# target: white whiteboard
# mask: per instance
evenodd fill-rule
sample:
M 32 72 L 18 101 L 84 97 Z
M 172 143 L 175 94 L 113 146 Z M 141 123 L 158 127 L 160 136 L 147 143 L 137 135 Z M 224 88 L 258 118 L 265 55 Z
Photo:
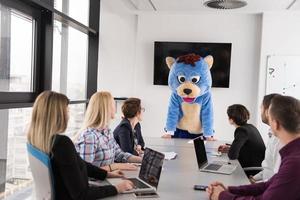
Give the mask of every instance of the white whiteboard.
M 298 56 L 285 56 L 275 55 L 273 56 L 268 56 L 267 61 L 267 66 L 266 89 L 266 94 L 275 93 L 279 93 L 279 94 L 292 96 L 296 98 L 300 99 L 300 55 Z

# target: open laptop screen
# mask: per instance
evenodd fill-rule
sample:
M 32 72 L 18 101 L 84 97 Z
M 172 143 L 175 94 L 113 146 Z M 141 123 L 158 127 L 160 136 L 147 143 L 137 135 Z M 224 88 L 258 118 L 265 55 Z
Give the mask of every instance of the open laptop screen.
M 204 142 L 201 137 L 199 137 L 193 140 L 194 144 L 195 151 L 198 165 L 199 168 L 202 168 L 203 165 L 207 164 L 208 161 L 207 158 Z
M 139 176 L 139 178 L 147 183 L 152 186 L 156 188 L 157 188 L 161 172 L 164 159 L 164 154 L 161 153 L 153 150 L 149 148 L 146 148 L 144 152 L 144 154 L 140 171 Z

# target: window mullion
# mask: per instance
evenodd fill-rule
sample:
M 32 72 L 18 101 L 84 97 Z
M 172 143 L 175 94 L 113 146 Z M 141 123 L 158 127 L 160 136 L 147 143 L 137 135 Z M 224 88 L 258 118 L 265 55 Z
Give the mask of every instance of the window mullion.
M 97 87 L 98 79 L 97 81 L 98 75 L 98 60 L 99 40 L 99 34 L 94 35 L 90 34 L 89 33 L 88 42 L 88 61 L 87 82 L 87 95 L 86 95 L 88 99 L 97 91 Z M 100 13 L 100 1 L 98 0 L 90 0 L 89 25 L 93 29 L 98 31 L 99 29 Z
M 3 83 L 1 80 L 4 80 L 9 79 L 10 71 L 10 48 L 11 22 L 11 16 L 10 11 L 7 7 L 0 4 L 1 21 L 0 22 L 1 27 L 0 31 L 1 42 L 0 40 L 1 49 L 0 58 L 0 91 L 8 91 L 10 86 L 9 83 L 11 82 L 7 81 L 3 81 Z
M 41 34 L 40 40 L 38 42 L 39 46 L 40 58 L 39 72 L 37 73 L 39 76 L 34 78 L 39 79 L 38 93 L 40 93 L 46 90 L 51 90 L 52 86 L 52 67 L 53 45 L 53 17 L 52 12 L 48 11 L 42 11 L 41 24 L 40 30 L 38 30 Z
M 4 192 L 5 191 L 6 175 L 7 155 L 7 148 L 8 134 L 7 136 L 8 128 L 8 116 L 9 118 L 8 110 L 0 110 L 0 125 L 1 129 L 0 138 L 0 177 L 0 193 Z

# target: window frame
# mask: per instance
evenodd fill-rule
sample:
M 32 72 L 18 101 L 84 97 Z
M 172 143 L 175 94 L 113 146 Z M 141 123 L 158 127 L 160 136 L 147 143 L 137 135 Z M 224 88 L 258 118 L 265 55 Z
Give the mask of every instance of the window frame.
M 32 92 L 7 92 L 1 91 L 0 94 L 0 109 L 10 108 L 11 103 L 12 104 L 19 104 L 19 107 L 21 103 L 27 103 L 34 100 L 36 98 L 37 94 L 38 83 L 36 78 L 38 75 L 38 70 L 36 66 L 37 66 L 39 62 L 39 58 L 38 53 L 39 52 L 41 47 L 39 43 L 40 38 L 41 20 L 41 14 L 38 9 L 32 7 L 28 5 L 23 2 L 19 2 L 12 0 L 0 0 L 1 4 L 5 6 L 13 9 L 32 17 L 32 18 L 35 22 L 34 26 L 33 39 L 33 53 L 32 57 L 34 58 L 33 62 L 32 77 Z
M 0 92 L 0 109 L 20 108 L 32 106 L 35 99 L 43 91 L 52 89 L 52 68 L 53 46 L 53 29 L 54 20 L 57 20 L 66 25 L 87 34 L 88 38 L 87 72 L 86 83 L 86 98 L 81 101 L 71 101 L 72 104 L 88 102 L 93 93 L 97 92 L 98 62 L 99 40 L 100 2 L 102 0 L 90 0 L 89 7 L 89 26 L 87 26 L 67 15 L 55 9 L 53 0 L 0 0 L 0 3 L 31 16 L 35 19 L 34 51 L 33 82 L 33 92 Z
M 0 3 L 8 7 L 10 7 L 27 15 L 32 16 L 35 20 L 34 43 L 34 53 L 32 81 L 32 92 L 0 92 L 0 110 L 7 110 L 6 115 L 4 112 L 4 121 L 1 122 L 8 124 L 8 109 L 32 107 L 37 96 L 44 91 L 52 89 L 52 69 L 53 47 L 54 21 L 55 19 L 66 25 L 87 34 L 88 38 L 87 66 L 86 83 L 86 99 L 80 100 L 72 100 L 71 98 L 70 104 L 83 104 L 87 105 L 92 94 L 97 91 L 98 63 L 99 40 L 100 6 L 101 0 L 89 0 L 89 25 L 86 26 L 67 15 L 54 9 L 54 0 L 0 0 Z M 3 143 L 7 145 L 7 135 L 1 135 L 4 139 Z M 2 131 L 7 134 L 7 127 L 3 127 Z M 0 184 L 0 193 L 5 185 Z M 3 174 L 6 180 L 6 170 Z M 6 148 L 5 146 L 1 146 L 0 149 Z M 7 161 L 7 156 L 4 160 Z

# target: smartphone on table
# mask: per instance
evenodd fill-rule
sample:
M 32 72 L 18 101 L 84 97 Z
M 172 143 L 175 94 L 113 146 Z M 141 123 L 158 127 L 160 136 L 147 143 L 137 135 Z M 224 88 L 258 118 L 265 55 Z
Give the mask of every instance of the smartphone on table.
M 194 185 L 194 190 L 197 190 L 206 191 L 206 190 L 208 186 L 202 185 Z
M 159 195 L 155 192 L 135 192 L 134 195 L 136 198 L 152 198 L 159 197 Z

